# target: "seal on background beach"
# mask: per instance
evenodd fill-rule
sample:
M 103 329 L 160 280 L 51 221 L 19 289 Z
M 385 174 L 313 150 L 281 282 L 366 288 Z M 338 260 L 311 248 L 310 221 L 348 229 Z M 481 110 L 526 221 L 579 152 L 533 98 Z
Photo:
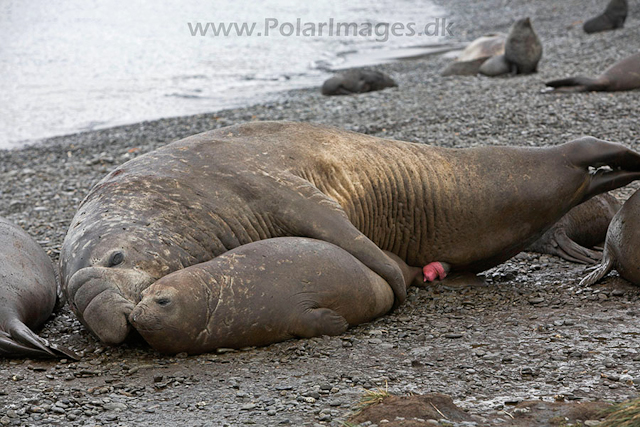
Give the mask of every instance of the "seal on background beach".
M 3 218 L 0 218 L 0 274 L 2 278 L 0 285 L 0 356 L 57 357 L 66 357 L 77 358 L 77 356 L 68 350 L 59 347 L 36 335 L 33 331 L 43 325 L 53 312 L 58 294 L 58 281 L 51 261 L 39 244 L 20 228 Z
M 589 20 L 584 23 L 583 28 L 585 32 L 590 34 L 593 33 L 622 28 L 626 19 L 628 11 L 628 4 L 627 0 L 611 0 L 602 14 Z
M 515 22 L 511 28 L 505 42 L 504 55 L 498 55 L 491 58 L 480 66 L 479 73 L 488 76 L 493 77 L 509 73 L 513 75 L 518 74 L 528 74 L 536 72 L 538 63 L 541 59 L 543 50 L 542 45 L 528 17 Z
M 587 286 L 593 285 L 615 268 L 623 278 L 639 286 L 640 284 L 640 190 L 634 193 L 624 204 L 612 220 L 608 229 L 601 263 L 588 275 L 580 281 L 580 285 Z
M 551 91 L 560 92 L 610 91 L 623 91 L 632 90 L 640 88 L 640 52 L 619 61 L 604 71 L 604 73 L 595 79 L 581 76 L 568 78 L 546 82 L 545 85 L 555 89 Z
M 383 139 L 324 126 L 289 122 L 253 122 L 203 133 L 173 143 L 123 164 L 98 183 L 82 202 L 70 226 L 61 251 L 61 271 L 68 302 L 81 321 L 104 342 L 114 344 L 123 341 L 131 330 L 128 318 L 145 288 L 172 272 L 208 261 L 244 244 L 275 237 L 296 236 L 314 238 L 338 245 L 384 279 L 394 292 L 396 306 L 405 300 L 407 286 L 400 267 L 382 251 L 390 251 L 413 268 L 427 267 L 425 277 L 433 270 L 442 278 L 442 270 L 479 272 L 505 261 L 526 248 L 574 206 L 599 193 L 616 188 L 640 178 L 640 155 L 622 146 L 588 137 L 550 148 L 488 147 L 453 149 Z
M 611 220 L 620 208 L 622 204 L 608 192 L 596 196 L 572 209 L 565 215 L 539 239 L 532 245 L 528 247 L 527 251 L 556 255 L 569 261 L 588 264 L 595 264 L 602 258 L 602 252 L 593 248 L 604 243 L 608 227 Z
M 492 57 L 503 54 L 505 42 L 507 35 L 502 33 L 493 33 L 478 38 L 471 42 L 461 53 L 456 60 L 449 64 L 441 73 L 442 76 L 459 75 L 476 75 L 483 63 Z
M 331 96 L 332 95 L 348 95 L 368 92 L 381 90 L 390 87 L 397 87 L 396 82 L 390 77 L 385 74 L 378 71 L 364 70 L 353 69 L 330 78 L 324 82 L 321 91 L 323 95 Z
M 370 321 L 388 312 L 393 307 L 394 295 L 387 282 L 343 249 L 324 241 L 295 237 L 284 237 L 258 241 L 238 247 L 211 260 L 172 273 L 160 279 L 142 292 L 142 298 L 129 316 L 132 325 L 152 347 L 161 352 L 198 354 L 212 351 L 217 348 L 236 348 L 265 345 L 297 337 L 309 338 L 316 336 L 341 334 L 350 326 Z

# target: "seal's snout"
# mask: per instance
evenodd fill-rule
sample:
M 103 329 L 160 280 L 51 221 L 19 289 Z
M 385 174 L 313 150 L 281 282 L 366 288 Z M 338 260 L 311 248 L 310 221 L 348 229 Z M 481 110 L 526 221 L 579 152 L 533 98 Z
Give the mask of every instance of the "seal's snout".
M 107 267 L 86 267 L 74 273 L 67 286 L 67 294 L 72 307 L 85 326 L 102 341 L 108 344 L 118 344 L 125 340 L 130 331 L 130 325 L 128 319 L 134 308 L 138 293 L 154 281 L 147 273 L 131 269 L 115 269 Z

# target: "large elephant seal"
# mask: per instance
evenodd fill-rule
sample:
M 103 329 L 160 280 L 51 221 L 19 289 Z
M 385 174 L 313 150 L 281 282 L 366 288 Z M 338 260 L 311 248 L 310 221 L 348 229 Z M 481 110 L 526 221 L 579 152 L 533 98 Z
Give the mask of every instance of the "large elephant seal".
M 59 357 L 76 357 L 74 353 L 50 343 L 37 335 L 32 331 L 43 325 L 53 312 L 59 291 L 57 278 L 51 261 L 39 244 L 20 228 L 3 218 L 0 218 L 0 274 L 2 278 L 0 285 L 0 356 Z
M 391 87 L 396 87 L 397 85 L 393 79 L 385 74 L 378 71 L 366 70 L 361 70 L 353 69 L 330 78 L 324 82 L 321 91 L 323 95 L 331 96 L 332 95 L 348 95 L 376 91 Z
M 530 18 L 524 18 L 515 22 L 511 28 L 505 42 L 504 54 L 495 56 L 483 63 L 479 70 L 479 73 L 487 76 L 493 77 L 509 73 L 513 75 L 518 74 L 529 74 L 537 71 L 537 66 L 542 56 L 543 48 L 541 43 L 531 23 Z
M 466 76 L 471 75 L 476 75 L 483 63 L 492 57 L 504 54 L 504 48 L 507 35 L 503 33 L 492 33 L 478 38 L 471 42 L 461 53 L 455 60 L 442 70 L 441 76 L 462 75 Z
M 350 326 L 370 321 L 386 313 L 393 307 L 394 295 L 387 282 L 343 249 L 324 241 L 295 237 L 285 237 L 258 241 L 241 246 L 211 260 L 172 273 L 160 279 L 142 292 L 142 299 L 128 316 L 132 324 L 151 346 L 162 352 L 196 354 L 211 351 L 219 347 L 236 348 L 265 345 L 295 337 L 309 337 L 341 334 Z
M 318 125 L 286 122 L 254 122 L 195 135 L 129 161 L 112 172 L 90 191 L 73 219 L 61 250 L 61 270 L 70 306 L 85 325 L 107 344 L 123 341 L 131 329 L 127 319 L 145 288 L 173 271 L 212 260 L 227 251 L 252 242 L 274 237 L 297 236 L 319 239 L 340 246 L 391 285 L 397 306 L 406 298 L 406 285 L 400 267 L 382 252 L 388 250 L 412 267 L 428 266 L 435 262 L 447 263 L 453 271 L 479 272 L 505 261 L 528 246 L 574 206 L 594 196 L 640 178 L 640 155 L 622 146 L 587 137 L 555 147 L 545 148 L 491 147 L 450 149 L 378 138 Z
M 593 248 L 604 243 L 609 225 L 612 219 L 621 207 L 621 203 L 609 193 L 603 193 L 573 208 L 565 215 L 539 239 L 526 250 L 535 252 L 556 255 L 569 261 L 587 264 L 595 264 L 602 258 L 602 252 Z
M 546 86 L 553 88 L 557 92 L 574 92 L 597 91 L 623 91 L 632 90 L 640 88 L 640 52 L 623 59 L 616 63 L 604 71 L 604 73 L 595 79 L 581 76 L 568 78 L 546 82 Z
M 611 0 L 603 13 L 585 22 L 583 28 L 586 33 L 594 33 L 622 28 L 626 19 L 628 11 L 628 4 L 627 0 Z
M 615 268 L 623 278 L 635 284 L 640 285 L 640 236 L 640 191 L 636 191 L 624 204 L 612 220 L 608 229 L 601 263 L 588 275 L 579 284 L 585 286 L 593 285 Z

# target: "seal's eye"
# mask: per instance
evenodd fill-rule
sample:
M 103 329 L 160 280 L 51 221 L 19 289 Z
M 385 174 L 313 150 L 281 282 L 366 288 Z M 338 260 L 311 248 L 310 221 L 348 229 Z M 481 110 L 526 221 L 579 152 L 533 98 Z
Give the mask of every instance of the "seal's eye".
M 118 251 L 113 253 L 109 261 L 109 267 L 112 267 L 121 264 L 124 260 L 124 255 L 123 253 Z
M 170 299 L 165 297 L 163 297 L 156 300 L 156 303 L 161 306 L 165 306 L 169 304 L 170 303 Z

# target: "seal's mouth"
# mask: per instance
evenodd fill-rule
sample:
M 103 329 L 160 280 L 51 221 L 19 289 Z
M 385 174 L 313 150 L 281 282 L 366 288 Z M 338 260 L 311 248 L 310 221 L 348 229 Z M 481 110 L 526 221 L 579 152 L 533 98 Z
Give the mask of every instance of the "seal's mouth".
M 68 298 L 73 310 L 86 327 L 102 341 L 107 344 L 119 344 L 127 338 L 131 328 L 128 319 L 130 314 L 133 310 L 142 290 L 155 281 L 146 273 L 130 269 L 121 269 L 102 267 L 86 267 L 73 274 L 66 289 Z
M 135 329 L 143 335 L 145 332 L 152 333 L 160 331 L 164 329 L 161 322 L 157 321 L 156 315 L 155 317 L 146 302 L 142 301 L 136 305 L 129 315 L 128 319 L 130 323 Z

